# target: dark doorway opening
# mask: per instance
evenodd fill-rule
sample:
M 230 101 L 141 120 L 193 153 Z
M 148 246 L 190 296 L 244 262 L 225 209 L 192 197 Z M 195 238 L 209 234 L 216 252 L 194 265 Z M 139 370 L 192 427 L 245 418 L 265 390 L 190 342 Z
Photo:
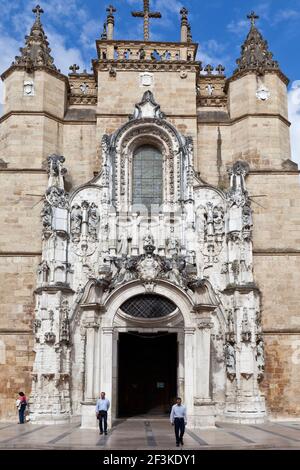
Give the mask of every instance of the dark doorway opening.
M 141 415 L 142 414 L 160 415 L 169 413 L 171 406 L 176 398 L 177 384 L 177 333 L 162 333 L 156 334 L 120 333 L 118 347 L 118 416 L 120 417 Z

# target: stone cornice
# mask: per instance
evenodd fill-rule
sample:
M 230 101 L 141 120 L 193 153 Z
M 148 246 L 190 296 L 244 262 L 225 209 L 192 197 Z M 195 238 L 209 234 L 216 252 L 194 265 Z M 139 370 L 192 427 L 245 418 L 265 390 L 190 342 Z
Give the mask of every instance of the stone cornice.
M 239 292 L 243 294 L 244 293 L 255 292 L 259 293 L 260 291 L 258 287 L 254 284 L 250 284 L 246 285 L 228 285 L 222 292 L 225 294 L 232 294 L 235 292 Z
M 15 252 L 11 251 L 6 252 L 2 251 L 1 253 L 0 251 L 0 257 L 38 257 L 42 256 L 42 252 L 41 251 L 33 252 Z
M 42 71 L 46 72 L 62 81 L 64 81 L 67 86 L 68 90 L 69 88 L 69 82 L 68 77 L 63 74 L 57 70 L 50 68 L 46 66 L 35 66 L 34 68 L 34 72 L 38 71 Z M 3 81 L 10 75 L 15 71 L 26 71 L 26 66 L 18 65 L 12 65 L 0 76 Z
M 260 256 L 264 257 L 271 256 L 300 256 L 300 250 L 282 249 L 278 249 L 272 248 L 274 249 L 254 249 L 253 251 L 253 255 L 258 257 Z
M 264 329 L 263 331 L 263 335 L 273 336 L 274 335 L 300 335 L 300 328 L 289 328 L 277 329 L 273 328 L 275 329 Z
M 239 79 L 247 75 L 257 75 L 257 71 L 253 70 L 245 70 L 238 72 L 233 75 L 226 80 L 226 81 L 224 90 L 227 94 L 230 83 Z M 271 74 L 275 74 L 287 85 L 288 85 L 290 81 L 286 75 L 280 70 L 279 69 L 277 70 L 267 70 L 265 71 L 265 75 Z
M 10 111 L 10 112 L 3 115 L 0 119 L 0 124 L 6 120 L 10 117 L 16 115 L 27 115 L 25 116 L 33 115 L 46 117 L 55 121 L 62 124 L 83 125 L 87 125 L 96 124 L 96 120 L 95 119 L 87 121 L 79 120 L 80 121 L 66 120 L 62 119 L 48 112 L 44 111 L 21 111 L 15 110 L 17 111 Z
M 47 170 L 45 170 L 41 168 L 1 168 L 0 166 L 0 173 L 29 173 L 36 174 L 34 173 L 41 174 L 47 174 Z
M 217 120 L 213 121 L 209 120 L 203 120 L 202 121 L 198 114 L 198 117 L 197 115 L 198 123 L 199 124 L 212 125 L 216 125 L 216 124 L 224 126 L 228 126 L 249 118 L 275 118 L 279 119 L 283 122 L 290 128 L 291 124 L 285 117 L 280 114 L 276 113 L 247 113 L 233 119 L 229 119 L 228 121 Z M 220 108 L 220 112 L 224 110 L 224 108 Z
M 43 292 L 47 292 L 51 293 L 62 292 L 72 294 L 74 294 L 74 290 L 69 287 L 65 285 L 52 285 L 54 286 L 50 286 L 38 287 L 34 292 L 35 294 L 39 294 Z
M 22 329 L 15 329 L 4 328 L 0 328 L 0 335 L 32 335 L 33 337 L 33 332 L 32 330 Z

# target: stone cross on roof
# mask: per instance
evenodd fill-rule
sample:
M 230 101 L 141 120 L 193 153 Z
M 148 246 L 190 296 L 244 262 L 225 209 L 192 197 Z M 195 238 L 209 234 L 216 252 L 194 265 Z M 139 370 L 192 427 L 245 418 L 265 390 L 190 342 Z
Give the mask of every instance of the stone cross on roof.
M 139 17 L 144 18 L 144 40 L 147 41 L 149 40 L 149 19 L 152 18 L 161 18 L 161 13 L 159 12 L 151 12 L 150 9 L 150 0 L 143 0 L 144 4 L 144 11 L 142 11 L 132 12 L 132 16 L 135 17 Z
M 36 15 L 36 20 L 40 21 L 40 17 L 44 12 L 44 10 L 39 6 L 41 5 L 37 5 L 33 10 L 32 8 L 32 12 Z
M 253 26 L 255 26 L 255 23 L 257 19 L 258 21 L 259 17 L 253 10 L 248 16 L 247 14 L 247 18 L 250 19 L 252 27 Z
M 107 11 L 109 16 L 113 16 L 113 12 L 114 13 L 117 11 L 115 7 L 113 5 L 109 5 L 107 9 L 105 10 Z
M 77 74 L 77 71 L 81 68 L 76 64 L 74 64 L 70 66 L 69 69 L 70 70 L 71 70 L 73 74 Z

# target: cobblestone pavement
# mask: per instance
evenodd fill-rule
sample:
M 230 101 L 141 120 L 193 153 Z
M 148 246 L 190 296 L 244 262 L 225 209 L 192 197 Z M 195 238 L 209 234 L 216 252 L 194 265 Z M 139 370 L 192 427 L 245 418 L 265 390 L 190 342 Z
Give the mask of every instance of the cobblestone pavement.
M 99 431 L 80 429 L 80 422 L 75 422 L 68 425 L 42 425 L 27 423 L 23 425 L 0 422 L 0 449 L 57 449 L 140 450 L 176 450 L 173 429 L 167 419 L 129 419 L 117 421 L 107 436 L 100 436 Z M 288 422 L 270 422 L 258 425 L 242 425 L 219 423 L 213 428 L 186 430 L 184 441 L 184 450 L 209 449 L 300 449 L 300 422 Z

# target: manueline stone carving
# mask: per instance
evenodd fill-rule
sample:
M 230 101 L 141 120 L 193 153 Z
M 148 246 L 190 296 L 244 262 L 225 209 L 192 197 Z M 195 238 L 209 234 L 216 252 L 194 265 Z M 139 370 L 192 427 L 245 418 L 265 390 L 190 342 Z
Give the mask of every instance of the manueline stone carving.
M 250 328 L 249 320 L 248 319 L 247 308 L 244 308 L 243 311 L 242 327 L 241 338 L 243 342 L 247 343 L 251 341 L 251 336 L 252 336 Z
M 81 207 L 77 204 L 73 204 L 71 211 L 70 220 L 70 227 L 71 235 L 73 243 L 79 243 L 80 239 L 82 223 L 82 211 Z
M 69 313 L 70 309 L 69 308 L 69 304 L 68 300 L 63 300 L 61 305 L 60 314 L 61 318 L 60 327 L 60 343 L 69 344 L 70 340 L 70 330 Z
M 249 172 L 249 163 L 241 161 L 237 161 L 233 166 L 233 167 L 228 170 L 230 177 L 230 188 L 226 195 L 228 203 L 230 207 L 234 206 L 241 207 L 248 203 L 248 194 L 245 183 L 245 178 Z
M 91 241 L 96 242 L 98 239 L 98 234 L 100 221 L 100 217 L 97 205 L 94 203 L 92 203 L 89 208 L 88 213 L 88 231 Z
M 259 74 L 262 74 L 267 71 L 279 70 L 279 63 L 273 59 L 273 54 L 269 51 L 267 42 L 257 28 L 254 22 L 260 17 L 253 12 L 247 16 L 251 23 L 251 27 L 246 39 L 241 49 L 241 57 L 236 61 L 238 66 L 233 75 L 246 71 L 253 71 Z
M 50 54 L 51 50 L 40 19 L 42 13 L 44 13 L 43 9 L 38 4 L 32 11 L 36 16 L 36 18 L 29 35 L 25 37 L 25 46 L 20 49 L 21 55 L 15 57 L 15 61 L 11 64 L 14 66 L 21 66 L 26 67 L 27 72 L 31 72 L 36 67 L 44 66 L 56 71 L 57 71 L 53 58 Z
M 51 205 L 47 202 L 45 202 L 41 212 L 41 216 L 43 228 L 43 233 L 46 232 L 48 232 L 52 230 L 52 210 Z
M 257 340 L 256 347 L 256 359 L 258 371 L 258 380 L 262 380 L 263 376 L 264 376 L 265 364 L 264 344 L 263 339 L 261 335 L 259 335 Z
M 243 230 L 250 231 L 251 231 L 253 227 L 252 212 L 250 205 L 246 204 L 243 208 L 242 214 L 243 222 Z
M 67 209 L 69 204 L 69 197 L 67 193 L 62 189 L 58 187 L 55 186 L 49 187 L 46 192 L 46 199 L 49 204 L 54 207 L 60 208 Z
M 38 273 L 40 282 L 40 284 L 47 284 L 49 280 L 49 276 L 50 270 L 49 266 L 46 260 L 43 260 L 39 265 L 38 269 Z
M 227 342 L 225 346 L 225 358 L 227 374 L 229 380 L 233 381 L 236 375 L 236 352 L 234 346 L 229 342 Z

